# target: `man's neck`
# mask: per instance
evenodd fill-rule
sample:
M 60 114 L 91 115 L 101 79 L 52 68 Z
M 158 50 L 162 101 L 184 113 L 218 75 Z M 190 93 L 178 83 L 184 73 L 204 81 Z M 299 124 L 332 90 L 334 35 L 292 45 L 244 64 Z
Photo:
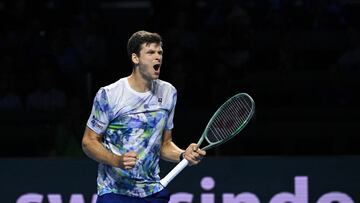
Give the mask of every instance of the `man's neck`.
M 151 90 L 152 82 L 144 79 L 140 75 L 133 72 L 128 78 L 128 81 L 131 88 L 138 92 L 146 92 L 150 90 Z

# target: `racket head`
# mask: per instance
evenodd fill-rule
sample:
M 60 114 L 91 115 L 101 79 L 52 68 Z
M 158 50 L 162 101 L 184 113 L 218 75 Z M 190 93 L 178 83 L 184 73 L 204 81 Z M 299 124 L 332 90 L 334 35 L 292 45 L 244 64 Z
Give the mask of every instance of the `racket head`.
M 250 120 L 253 116 L 255 111 L 255 103 L 251 96 L 246 93 L 240 93 L 235 95 L 222 104 L 214 114 L 208 123 L 201 138 L 198 143 L 199 147 L 204 138 L 209 144 L 202 149 L 205 150 L 212 148 L 218 145 L 222 144 L 232 138 L 236 135 L 248 124 Z

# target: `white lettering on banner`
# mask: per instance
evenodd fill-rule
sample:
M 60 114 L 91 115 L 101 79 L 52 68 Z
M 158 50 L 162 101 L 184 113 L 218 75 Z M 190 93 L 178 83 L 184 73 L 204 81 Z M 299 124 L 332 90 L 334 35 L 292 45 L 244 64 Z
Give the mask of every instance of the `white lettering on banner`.
M 308 203 L 308 177 L 304 176 L 295 177 L 294 192 L 295 193 L 283 192 L 274 195 L 271 199 L 269 203 Z M 259 198 L 255 194 L 248 192 L 243 192 L 236 195 L 232 193 L 222 193 L 222 203 L 260 203 Z M 331 192 L 325 194 L 320 197 L 316 203 L 331 203 L 335 202 L 340 203 L 355 203 L 350 196 L 344 193 L 340 192 Z M 193 194 L 187 193 L 176 193 L 172 195 L 169 203 L 192 203 L 193 198 Z M 201 181 L 201 188 L 207 191 L 212 190 L 215 186 L 215 180 L 211 177 L 204 177 Z M 215 194 L 211 193 L 202 193 L 201 196 L 201 203 L 215 203 Z
M 203 177 L 200 184 L 201 186 L 201 188 L 207 191 L 209 191 L 215 187 L 215 182 L 213 178 L 209 177 Z M 203 193 L 201 196 L 201 202 L 211 203 L 215 203 L 215 194 L 209 193 Z
M 25 194 L 21 196 L 17 199 L 16 203 L 42 203 L 43 197 L 43 195 L 35 193 L 28 193 L 26 194 Z
M 295 184 L 294 191 L 295 189 L 295 194 L 294 194 L 287 192 L 282 192 L 278 194 L 273 196 L 273 197 L 270 201 L 270 203 L 282 203 L 286 202 L 297 203 L 307 203 L 308 201 L 308 178 L 306 177 L 295 177 Z
M 321 196 L 317 202 L 318 203 L 331 203 L 335 202 L 342 203 L 354 203 L 354 202 L 351 198 L 351 197 L 344 193 L 340 192 L 332 192 L 325 194 Z
M 240 203 L 238 202 L 247 203 L 260 203 L 260 201 L 256 195 L 252 193 L 247 192 L 243 192 L 235 196 L 235 194 L 231 193 L 224 193 L 223 196 L 223 202 L 226 203 Z
M 49 202 L 52 203 L 62 203 L 62 199 L 60 194 L 48 194 L 47 197 Z M 73 196 L 72 194 L 71 196 Z
M 309 203 L 308 200 L 308 177 L 304 176 L 295 177 L 294 189 L 294 193 L 288 192 L 281 192 L 276 194 L 271 198 L 269 203 Z M 43 203 L 44 197 L 46 196 L 49 203 L 66 203 L 68 202 L 63 202 L 61 194 L 52 194 L 44 195 L 36 193 L 27 193 L 20 196 L 16 201 L 16 203 Z M 243 192 L 238 194 L 230 193 L 222 193 L 222 203 L 261 203 L 258 197 L 254 194 L 250 192 Z M 337 191 L 333 191 L 322 195 L 315 203 L 331 203 L 335 202 L 340 203 L 354 203 L 354 201 L 348 194 L 341 192 Z M 201 188 L 207 192 L 200 195 L 200 203 L 215 203 L 215 194 L 209 191 L 215 188 L 215 180 L 211 177 L 203 177 L 200 183 Z M 170 202 L 168 203 L 193 203 L 194 194 L 185 192 L 179 192 L 171 195 Z M 72 194 L 70 197 L 69 203 L 85 203 L 84 195 L 80 194 Z M 96 203 L 97 197 L 95 193 L 92 197 L 91 203 Z
M 172 193 L 169 203 L 192 203 L 193 198 L 193 194 L 184 192 L 181 192 L 173 194 Z
M 16 203 L 43 203 L 44 195 L 39 194 L 35 193 L 28 193 L 21 196 L 17 199 Z M 62 196 L 59 194 L 48 194 L 47 197 L 49 203 L 64 203 L 62 200 Z M 70 198 L 69 203 L 86 203 L 82 194 L 72 194 Z M 97 196 L 95 193 L 92 197 L 91 203 L 96 203 Z

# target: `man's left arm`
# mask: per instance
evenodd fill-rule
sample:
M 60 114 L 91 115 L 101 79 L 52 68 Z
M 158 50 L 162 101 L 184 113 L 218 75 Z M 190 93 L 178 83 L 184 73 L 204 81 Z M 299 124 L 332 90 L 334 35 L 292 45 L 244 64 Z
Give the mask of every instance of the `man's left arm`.
M 180 149 L 172 140 L 172 131 L 170 130 L 164 130 L 162 143 L 161 150 L 161 158 L 167 161 L 174 162 L 179 162 L 181 153 L 185 152 L 185 150 Z
M 189 161 L 189 165 L 195 165 L 199 163 L 201 161 L 202 157 L 206 155 L 205 151 L 198 148 L 197 144 L 193 143 L 188 146 L 186 150 L 183 150 L 178 147 L 172 140 L 172 131 L 170 130 L 165 130 L 163 134 L 163 139 L 161 149 L 161 158 L 165 160 L 173 162 L 177 162 L 181 161 L 180 156 L 184 156 L 182 157 L 185 158 Z

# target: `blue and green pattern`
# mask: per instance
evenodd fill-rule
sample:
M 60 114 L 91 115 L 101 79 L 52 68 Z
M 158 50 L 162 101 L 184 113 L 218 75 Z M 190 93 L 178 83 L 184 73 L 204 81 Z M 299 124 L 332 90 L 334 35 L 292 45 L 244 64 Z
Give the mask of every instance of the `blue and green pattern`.
M 155 81 L 156 91 L 138 94 L 129 88 L 126 77 L 111 85 L 100 89 L 95 98 L 92 112 L 87 125 L 97 133 L 103 135 L 103 143 L 106 148 L 115 153 L 123 154 L 134 150 L 138 155 L 138 161 L 133 169 L 127 170 L 116 168 L 103 164 L 99 164 L 98 175 L 98 195 L 109 193 L 116 193 L 131 196 L 144 197 L 160 191 L 163 187 L 160 182 L 159 171 L 160 173 L 159 164 L 162 135 L 164 129 L 171 129 L 175 104 L 176 104 L 176 90 L 170 84 L 160 80 Z

